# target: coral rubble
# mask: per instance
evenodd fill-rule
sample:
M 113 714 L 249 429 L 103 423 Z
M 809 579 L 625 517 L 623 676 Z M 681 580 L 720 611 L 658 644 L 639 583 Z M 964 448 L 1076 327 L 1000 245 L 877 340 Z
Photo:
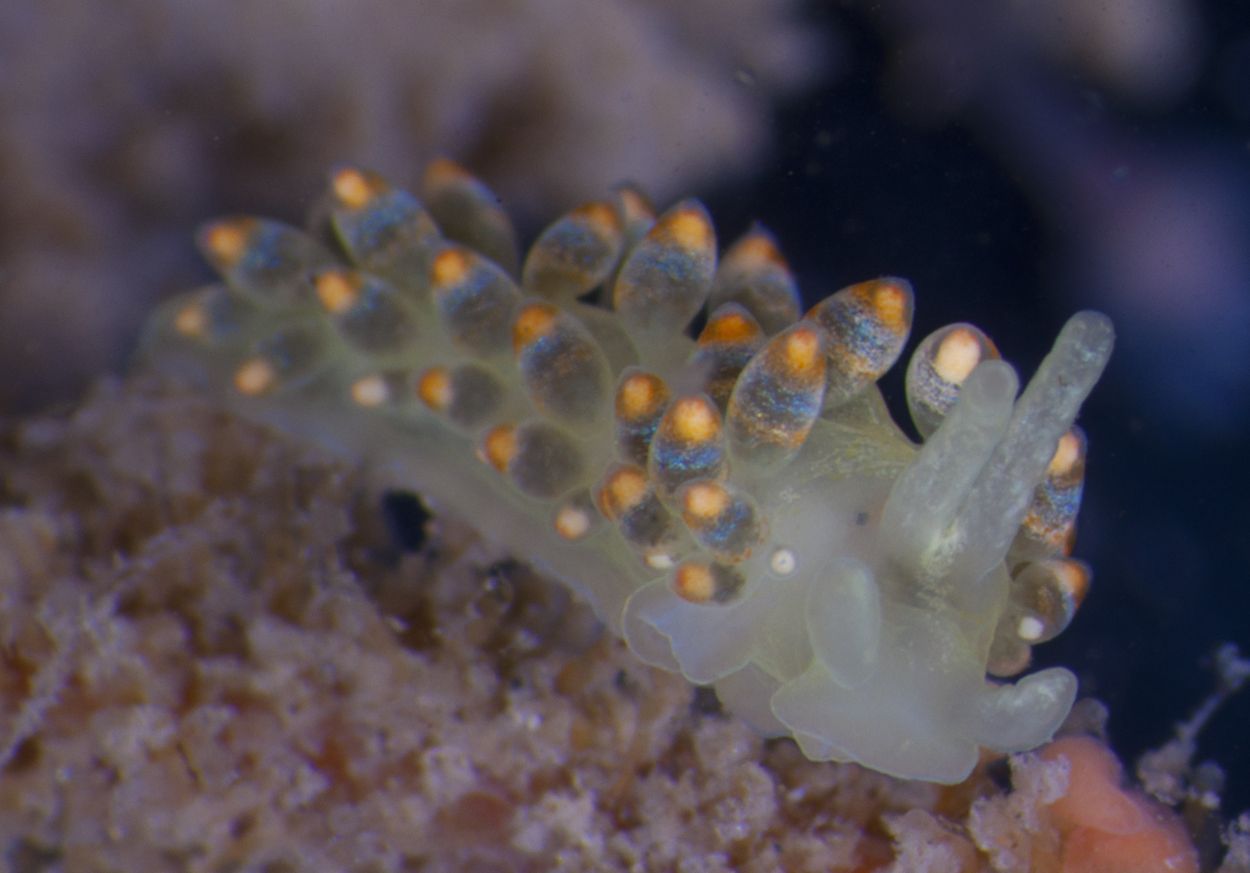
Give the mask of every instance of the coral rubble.
M 435 515 L 420 553 L 402 554 L 387 535 L 368 476 L 276 438 L 193 397 L 145 379 L 102 383 L 74 414 L 6 424 L 0 446 L 0 856 L 13 871 L 423 870 L 940 871 L 1057 871 L 1130 869 L 1068 866 L 1062 851 L 1073 830 L 1067 762 L 1055 751 L 1013 759 L 1014 793 L 997 787 L 1002 763 L 987 762 L 968 783 L 952 787 L 902 782 L 849 765 L 811 764 L 790 741 L 763 741 L 680 678 L 641 665 L 558 587 L 499 553 L 457 521 Z

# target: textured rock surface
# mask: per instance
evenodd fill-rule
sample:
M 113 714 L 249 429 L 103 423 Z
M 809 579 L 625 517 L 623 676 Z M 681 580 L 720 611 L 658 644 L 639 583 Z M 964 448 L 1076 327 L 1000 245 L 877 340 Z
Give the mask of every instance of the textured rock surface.
M 934 871 L 1055 870 L 1063 838 L 1043 809 L 1066 790 L 1066 770 L 1025 755 L 1012 765 L 1019 791 L 1005 794 L 985 770 L 953 789 L 901 782 L 850 766 L 809 763 L 790 742 L 764 742 L 679 678 L 640 665 L 563 592 L 449 519 L 433 518 L 421 552 L 401 555 L 391 543 L 366 476 L 274 438 L 192 397 L 146 381 L 101 384 L 73 415 L 7 424 L 0 439 L 0 850 L 11 871 L 430 870 Z

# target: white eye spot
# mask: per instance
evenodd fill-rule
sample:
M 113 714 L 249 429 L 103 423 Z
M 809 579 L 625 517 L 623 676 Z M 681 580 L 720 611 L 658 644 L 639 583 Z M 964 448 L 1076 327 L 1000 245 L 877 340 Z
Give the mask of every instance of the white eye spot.
M 650 568 L 660 570 L 667 569 L 671 569 L 675 564 L 673 556 L 666 552 L 657 551 L 646 554 L 645 558 L 645 562 Z
M 787 576 L 795 571 L 797 563 L 796 557 L 792 550 L 788 548 L 781 547 L 774 550 L 770 556 L 769 561 L 770 568 L 773 573 L 780 576 Z
M 558 511 L 555 521 L 555 527 L 559 535 L 565 539 L 571 541 L 579 539 L 586 535 L 590 528 L 591 520 L 587 512 L 579 507 L 566 505 Z
M 353 401 L 363 407 L 370 408 L 379 406 L 387 402 L 390 396 L 390 391 L 384 379 L 377 375 L 371 375 L 358 380 L 351 387 L 351 393 Z
M 1044 625 L 1038 618 L 1031 616 L 1026 616 L 1021 618 L 1018 624 L 1017 631 L 1018 636 L 1023 640 L 1027 642 L 1035 641 L 1042 636 L 1044 629 Z

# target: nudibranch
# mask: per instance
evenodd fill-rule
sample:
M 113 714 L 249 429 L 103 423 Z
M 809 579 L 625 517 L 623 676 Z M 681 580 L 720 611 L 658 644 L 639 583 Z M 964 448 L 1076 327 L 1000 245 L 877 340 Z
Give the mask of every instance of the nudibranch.
M 715 688 L 723 703 L 768 735 L 792 736 L 810 759 L 852 761 L 901 777 L 953 784 L 969 775 L 982 749 L 1012 753 L 1049 740 L 1075 700 L 1076 677 L 1059 667 L 1008 680 L 1029 665 L 1031 648 L 1065 629 L 1089 585 L 1090 569 L 1070 556 L 1087 446 L 1073 420 L 1109 358 L 1114 334 L 1107 317 L 1090 311 L 1072 316 L 1024 391 L 990 338 L 969 323 L 943 327 L 920 342 L 906 367 L 905 390 L 919 445 L 892 420 L 875 383 L 898 359 L 910 334 L 914 294 L 902 278 L 877 278 L 839 290 L 802 314 L 794 279 L 770 234 L 757 226 L 719 256 L 713 225 L 701 203 L 687 199 L 657 215 L 640 192 L 627 185 L 554 221 L 521 258 L 512 226 L 489 189 L 458 166 L 442 159 L 427 168 L 420 199 L 361 168 L 338 168 L 304 230 L 252 216 L 221 220 L 202 230 L 198 243 L 222 281 L 168 302 L 151 319 L 143 350 L 151 365 L 215 391 L 243 415 L 377 466 L 389 480 L 476 524 L 484 535 L 575 588 L 643 660 Z M 693 339 L 687 330 L 702 311 L 705 324 Z

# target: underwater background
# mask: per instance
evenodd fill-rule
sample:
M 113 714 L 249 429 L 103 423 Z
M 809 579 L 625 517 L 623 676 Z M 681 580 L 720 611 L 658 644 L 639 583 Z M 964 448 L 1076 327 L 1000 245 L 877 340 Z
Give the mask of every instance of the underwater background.
M 1023 373 L 1032 370 L 1067 315 L 1081 307 L 1105 310 L 1117 325 L 1117 351 L 1078 419 L 1089 438 L 1089 462 L 1075 553 L 1094 567 L 1092 591 L 1068 632 L 1036 650 L 1035 666 L 1065 664 L 1080 676 L 1082 690 L 1110 706 L 1109 737 L 1129 767 L 1144 750 L 1158 745 L 1215 687 L 1212 652 L 1224 640 L 1250 652 L 1250 291 L 1250 23 L 1239 4 L 1127 4 L 1147 18 L 1175 5 L 1171 36 L 1182 41 L 1186 21 L 1195 30 L 1190 46 L 1171 46 L 1175 68 L 1170 78 L 1149 67 L 1167 65 L 1166 36 L 1138 70 L 1128 63 L 1117 78 L 1088 64 L 1045 62 L 1008 23 L 979 21 L 981 4 L 875 3 L 876 15 L 825 9 L 825 19 L 843 53 L 840 78 L 786 106 L 779 119 L 780 149 L 771 168 L 747 185 L 717 192 L 709 206 L 727 232 L 756 217 L 777 233 L 810 303 L 849 281 L 885 273 L 907 276 L 917 288 L 915 339 L 950 321 L 967 320 L 985 329 Z M 1227 772 L 1226 815 L 1250 806 L 1250 695 L 1241 694 L 1222 708 L 1201 735 L 1198 759 L 1215 759 Z M 905 421 L 900 372 L 881 381 L 898 421 Z
M 477 4 L 473 14 L 430 3 L 440 25 L 426 33 L 404 3 L 369 0 L 343 26 L 333 3 L 275 4 L 269 14 L 132 0 L 95 23 L 72 1 L 0 9 L 0 361 L 5 412 L 73 400 L 94 373 L 122 368 L 144 314 L 159 296 L 208 277 L 191 244 L 193 226 L 217 214 L 243 210 L 298 219 L 333 161 L 370 163 L 404 183 L 440 151 L 478 171 L 531 225 L 625 175 L 637 178 L 665 202 L 687 191 L 705 199 L 725 241 L 758 219 L 776 234 L 810 303 L 851 282 L 886 273 L 908 277 L 917 288 L 916 338 L 954 319 L 978 323 L 1023 372 L 1031 371 L 1070 312 L 1089 307 L 1109 312 L 1119 331 L 1117 353 L 1079 419 L 1089 438 L 1089 465 L 1076 554 L 1094 566 L 1094 588 L 1070 630 L 1038 652 L 1037 665 L 1066 664 L 1110 710 L 1110 739 L 1127 763 L 1160 742 L 1215 686 L 1210 656 L 1224 640 L 1250 651 L 1250 221 L 1250 26 L 1243 3 L 1178 0 L 982 4 L 971 0 L 814 3 L 737 2 L 732 16 L 712 1 L 670 9 L 658 2 L 584 4 L 574 16 L 559 2 Z M 1227 771 L 1226 813 L 1250 806 L 1250 694 L 1227 703 L 1202 735 L 1199 753 Z M 895 412 L 902 411 L 901 372 L 882 383 Z

